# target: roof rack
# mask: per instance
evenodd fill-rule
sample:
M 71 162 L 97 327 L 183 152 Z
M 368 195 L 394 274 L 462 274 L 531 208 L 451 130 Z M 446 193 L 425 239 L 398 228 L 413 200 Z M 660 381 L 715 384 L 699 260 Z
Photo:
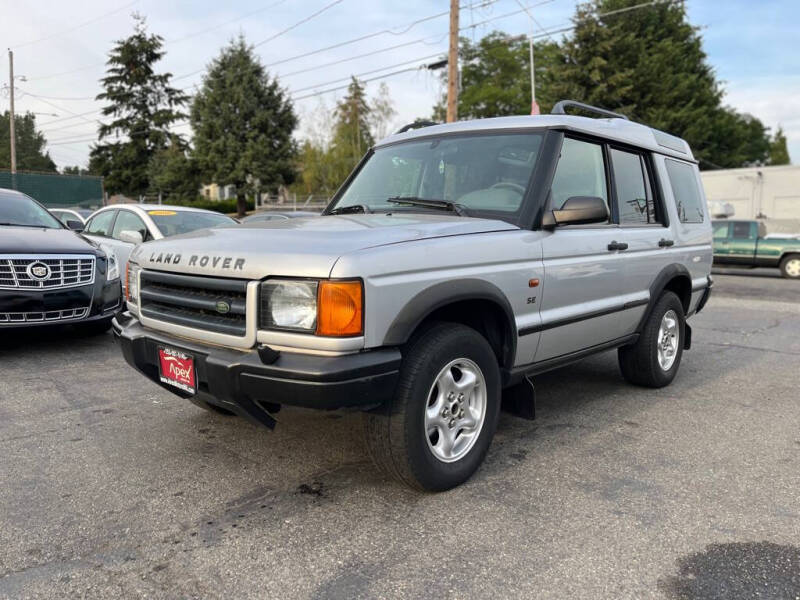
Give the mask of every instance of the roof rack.
M 399 134 L 413 129 L 417 129 L 441 124 L 433 121 L 424 120 L 420 120 L 408 124 L 399 129 L 395 134 Z
M 554 105 L 551 114 L 567 115 L 565 108 L 570 107 L 579 108 L 586 111 L 612 118 L 620 118 L 626 120 L 630 119 L 625 115 L 573 100 L 561 100 Z

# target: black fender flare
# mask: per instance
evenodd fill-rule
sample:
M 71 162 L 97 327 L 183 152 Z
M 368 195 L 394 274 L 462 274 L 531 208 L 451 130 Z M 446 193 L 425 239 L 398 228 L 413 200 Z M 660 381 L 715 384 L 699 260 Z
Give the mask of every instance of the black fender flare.
M 463 301 L 476 300 L 490 301 L 498 306 L 505 316 L 506 335 L 509 343 L 509 356 L 504 357 L 502 367 L 510 368 L 516 356 L 517 336 L 516 320 L 509 300 L 497 286 L 484 280 L 476 279 L 458 279 L 437 283 L 420 292 L 409 301 L 397 315 L 389 327 L 383 341 L 384 346 L 402 345 L 407 342 L 420 324 L 436 310 L 447 305 Z
M 683 265 L 678 263 L 673 263 L 663 268 L 652 282 L 649 288 L 650 295 L 650 299 L 646 309 L 637 327 L 636 331 L 640 333 L 649 318 L 656 303 L 669 282 L 677 278 L 681 277 L 686 279 L 689 285 L 689 305 L 691 303 L 692 283 L 691 275 L 687 268 Z M 684 307 L 688 315 L 689 306 Z

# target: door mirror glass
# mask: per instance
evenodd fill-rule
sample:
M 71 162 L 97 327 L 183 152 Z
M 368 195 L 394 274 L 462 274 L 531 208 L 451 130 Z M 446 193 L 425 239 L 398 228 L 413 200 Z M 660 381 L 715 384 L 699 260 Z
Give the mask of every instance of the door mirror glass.
M 593 196 L 574 196 L 567 199 L 559 210 L 552 210 L 552 225 L 572 225 L 598 223 L 604 223 L 608 221 L 608 210 L 606 202 L 604 198 Z
M 136 245 L 143 243 L 143 238 L 141 232 L 137 231 L 128 230 L 124 230 L 119 233 L 119 237 L 120 241 L 127 242 Z
M 77 220 L 69 220 L 65 223 L 69 229 L 78 232 L 82 232 L 84 228 L 84 224 Z

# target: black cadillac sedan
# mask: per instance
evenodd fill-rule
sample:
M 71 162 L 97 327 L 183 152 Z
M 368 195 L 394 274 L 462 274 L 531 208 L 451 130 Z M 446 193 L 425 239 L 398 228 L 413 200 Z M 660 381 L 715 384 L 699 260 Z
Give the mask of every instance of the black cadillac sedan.
M 120 266 L 112 250 L 90 241 L 64 225 L 35 200 L 17 191 L 0 188 L 0 337 L 4 329 L 59 324 L 75 324 L 93 333 L 104 331 L 110 327 L 112 317 L 121 308 Z

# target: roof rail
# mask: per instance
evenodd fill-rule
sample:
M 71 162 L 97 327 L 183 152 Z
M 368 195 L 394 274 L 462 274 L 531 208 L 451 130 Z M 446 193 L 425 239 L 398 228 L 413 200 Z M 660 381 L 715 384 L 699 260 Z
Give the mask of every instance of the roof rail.
M 424 120 L 420 120 L 408 124 L 399 129 L 395 134 L 399 134 L 414 129 L 422 128 L 430 126 L 439 125 L 439 123 L 432 121 Z
M 627 116 L 601 108 L 573 100 L 561 100 L 554 105 L 551 114 L 567 114 L 565 108 L 570 107 L 579 108 L 586 111 L 613 118 L 619 118 L 629 120 Z

